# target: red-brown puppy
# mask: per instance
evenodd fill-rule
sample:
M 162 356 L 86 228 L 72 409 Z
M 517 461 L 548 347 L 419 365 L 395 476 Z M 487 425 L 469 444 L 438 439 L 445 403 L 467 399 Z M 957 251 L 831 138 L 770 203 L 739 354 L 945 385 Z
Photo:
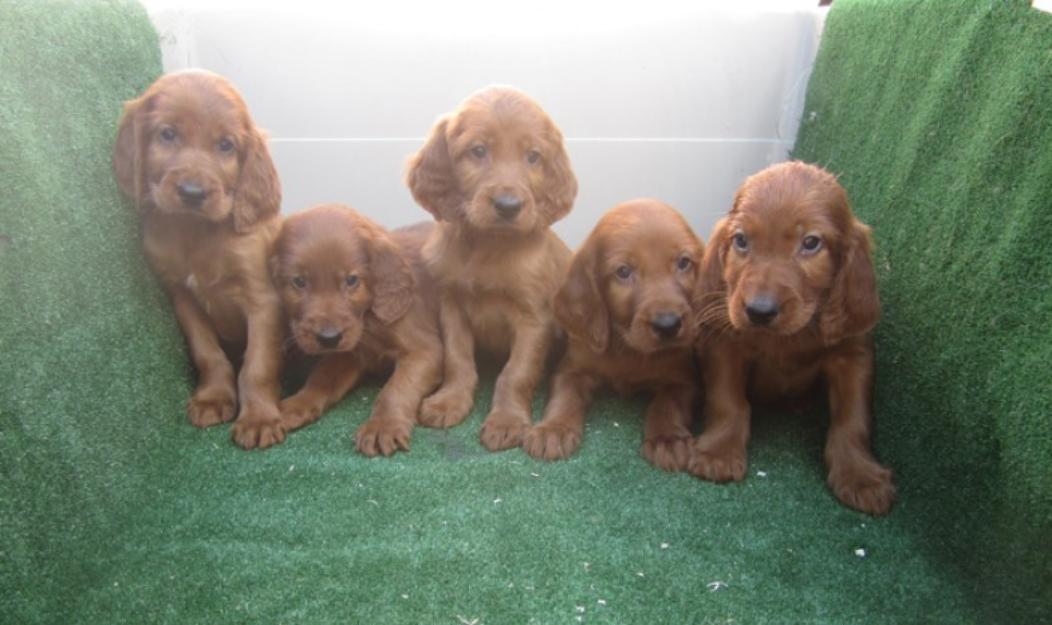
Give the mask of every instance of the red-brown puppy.
M 533 457 L 550 460 L 568 457 L 580 444 L 587 409 L 594 391 L 606 382 L 622 393 L 644 390 L 655 392 L 647 411 L 642 454 L 657 467 L 670 471 L 685 469 L 689 457 L 691 409 L 697 377 L 693 364 L 694 325 L 691 313 L 691 300 L 697 280 L 696 268 L 702 257 L 702 245 L 682 216 L 671 207 L 656 200 L 644 199 L 624 203 L 607 212 L 574 257 L 568 276 L 555 299 L 555 315 L 569 336 L 569 344 L 554 379 L 544 419 L 526 434 L 523 447 Z
M 399 449 L 407 450 L 422 398 L 436 387 L 441 376 L 442 351 L 437 314 L 437 301 L 418 252 L 432 227 L 430 223 L 388 232 L 348 207 L 333 204 L 320 206 L 286 218 L 272 261 L 272 273 L 289 318 L 292 338 L 304 353 L 322 355 L 302 390 L 280 403 L 283 425 L 290 431 L 317 420 L 323 411 L 345 397 L 365 371 L 395 370 L 376 398 L 370 418 L 359 428 L 355 437 L 358 450 L 367 456 L 390 455 Z
M 518 446 L 531 422 L 531 401 L 555 330 L 551 301 L 569 264 L 571 252 L 548 227 L 569 212 L 578 188 L 558 129 L 541 108 L 525 94 L 510 88 L 488 88 L 473 95 L 435 125 L 426 144 L 410 161 L 406 180 L 416 200 L 439 221 L 424 250 L 425 261 L 440 285 L 440 311 L 445 353 L 445 376 L 442 387 L 422 404 L 420 419 L 429 426 L 448 427 L 460 422 L 471 409 L 478 377 L 474 357 L 476 343 L 489 350 L 510 355 L 496 383 L 492 407 L 481 430 L 481 441 L 490 451 Z
M 204 71 L 186 71 L 162 76 L 140 97 L 125 104 L 113 153 L 113 165 L 118 185 L 141 209 L 143 242 L 147 259 L 168 293 L 198 373 L 198 384 L 186 410 L 192 424 L 201 428 L 231 420 L 239 404 L 238 418 L 232 429 L 233 440 L 244 448 L 266 447 L 285 439 L 278 411 L 281 323 L 280 303 L 267 273 L 267 258 L 280 226 L 280 185 L 262 133 L 256 128 L 240 95 L 226 79 Z M 236 385 L 234 367 L 224 352 L 223 345 L 244 354 Z
M 697 351 L 702 363 L 706 398 L 705 430 L 694 442 L 689 470 L 695 475 L 713 481 L 741 480 L 745 475 L 751 401 L 774 401 L 804 394 L 820 380 L 827 386 L 831 417 L 825 450 L 829 484 L 836 496 L 847 506 L 878 516 L 887 513 L 896 495 L 891 472 L 877 462 L 870 449 L 873 364 L 872 330 L 880 314 L 871 254 L 870 229 L 853 217 L 845 191 L 831 174 L 813 165 L 791 161 L 771 167 L 747 179 L 737 192 L 731 212 L 717 224 L 705 255 L 697 310 L 702 329 Z

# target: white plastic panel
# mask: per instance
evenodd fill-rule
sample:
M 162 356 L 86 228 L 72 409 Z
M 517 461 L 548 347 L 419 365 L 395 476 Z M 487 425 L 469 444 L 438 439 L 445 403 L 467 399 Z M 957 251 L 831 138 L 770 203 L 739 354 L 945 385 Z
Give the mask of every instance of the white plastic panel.
M 618 202 L 640 196 L 659 197 L 680 209 L 703 237 L 728 206 L 735 188 L 746 175 L 785 157 L 793 143 L 824 14 L 810 2 L 691 2 L 612 3 L 589 6 L 539 0 L 515 5 L 463 1 L 388 3 L 381 7 L 323 2 L 270 3 L 212 3 L 146 2 L 162 36 L 166 70 L 201 66 L 230 77 L 242 91 L 258 124 L 270 131 L 272 149 L 282 180 L 286 213 L 323 201 L 347 202 L 391 228 L 429 217 L 415 204 L 402 181 L 405 159 L 420 146 L 434 120 L 476 89 L 495 83 L 516 85 L 538 100 L 564 132 L 581 188 L 575 210 L 555 228 L 572 247 L 584 239 L 601 213 Z

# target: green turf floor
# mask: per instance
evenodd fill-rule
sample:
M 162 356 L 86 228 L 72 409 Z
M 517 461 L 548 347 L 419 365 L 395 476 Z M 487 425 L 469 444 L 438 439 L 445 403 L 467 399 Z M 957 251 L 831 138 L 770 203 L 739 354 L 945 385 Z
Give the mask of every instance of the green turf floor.
M 1037 623 L 1049 621 L 1049 376 L 1049 266 L 1052 94 L 1052 17 L 1028 13 L 1022 3 L 918 3 L 838 0 L 827 24 L 797 153 L 839 171 L 862 216 L 876 227 L 886 316 L 878 337 L 878 452 L 897 471 L 902 498 L 888 518 L 873 519 L 840 506 L 824 486 L 822 420 L 816 415 L 763 415 L 756 421 L 747 481 L 722 487 L 651 469 L 639 455 L 641 402 L 604 397 L 594 405 L 582 451 L 570 461 L 544 465 L 517 450 L 489 455 L 476 440 L 493 381 L 489 373 L 470 421 L 448 433 L 417 429 L 411 453 L 371 461 L 354 454 L 350 435 L 366 417 L 377 386 L 367 386 L 318 423 L 267 452 L 242 452 L 230 443 L 228 427 L 194 430 L 182 414 L 191 379 L 179 332 L 137 249 L 135 213 L 120 200 L 109 169 L 109 151 L 121 102 L 139 92 L 161 71 L 157 40 L 141 8 L 123 3 L 2 2 L 0 11 L 0 537 L 0 623 L 477 623 L 895 623 Z

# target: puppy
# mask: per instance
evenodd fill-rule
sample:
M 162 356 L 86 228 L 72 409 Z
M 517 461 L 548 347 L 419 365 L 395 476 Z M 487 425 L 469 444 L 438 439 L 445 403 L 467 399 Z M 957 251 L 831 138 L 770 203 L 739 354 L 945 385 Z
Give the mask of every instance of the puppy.
M 280 303 L 267 274 L 267 258 L 279 228 L 280 184 L 263 135 L 255 126 L 240 95 L 226 79 L 205 71 L 187 71 L 162 76 L 140 97 L 125 104 L 113 153 L 113 165 L 118 185 L 140 208 L 145 256 L 168 293 L 198 373 L 198 384 L 186 409 L 192 425 L 204 427 L 231 420 L 239 406 L 231 437 L 243 448 L 267 447 L 285 439 L 277 407 L 281 333 Z M 223 347 L 244 356 L 235 388 L 235 370 Z
M 642 455 L 655 466 L 672 472 L 686 468 L 691 440 L 689 427 L 696 380 L 693 358 L 694 326 L 691 313 L 691 302 L 703 246 L 681 215 L 671 207 L 655 200 L 636 200 L 616 206 L 605 215 L 575 255 L 567 278 L 556 296 L 554 309 L 557 320 L 569 336 L 569 344 L 554 379 L 544 419 L 525 434 L 524 450 L 533 457 L 548 460 L 566 458 L 577 449 L 581 441 L 586 412 L 594 390 L 605 382 L 621 392 L 648 390 L 655 394 L 647 410 Z
M 332 204 L 319 206 L 287 218 L 277 242 L 270 268 L 289 319 L 291 335 L 303 353 L 322 355 L 301 391 L 281 402 L 280 408 L 284 427 L 291 431 L 319 419 L 321 413 L 347 395 L 365 371 L 395 370 L 376 398 L 370 418 L 357 430 L 356 447 L 364 456 L 391 455 L 397 450 L 407 450 L 422 398 L 437 386 L 441 373 L 442 348 L 438 324 L 436 299 L 418 252 L 432 227 L 431 223 L 389 232 L 348 207 Z
M 496 382 L 492 407 L 481 429 L 481 442 L 487 449 L 498 450 L 520 445 L 524 433 L 531 423 L 531 400 L 555 332 L 551 301 L 568 267 L 572 253 L 548 227 L 570 211 L 578 188 L 558 128 L 536 103 L 518 90 L 494 87 L 473 94 L 453 112 L 438 121 L 422 149 L 410 159 L 406 181 L 415 199 L 439 221 L 423 250 L 425 262 L 439 284 L 441 325 L 445 350 L 445 376 L 441 388 L 423 402 L 420 418 L 425 425 L 447 428 L 460 422 L 470 412 L 478 379 L 475 362 L 475 343 L 490 351 L 510 354 Z
M 825 450 L 829 484 L 838 499 L 848 506 L 877 516 L 887 513 L 896 495 L 891 472 L 877 462 L 870 449 L 873 364 L 872 330 L 880 314 L 871 254 L 870 229 L 853 217 L 845 191 L 831 174 L 813 165 L 793 161 L 771 167 L 747 179 L 737 193 L 730 213 L 716 225 L 702 264 L 701 289 L 696 308 L 703 329 L 697 350 L 702 364 L 706 399 L 704 431 L 693 444 L 689 471 L 712 482 L 744 479 L 751 401 L 775 401 L 801 395 L 821 381 L 828 389 L 831 417 Z

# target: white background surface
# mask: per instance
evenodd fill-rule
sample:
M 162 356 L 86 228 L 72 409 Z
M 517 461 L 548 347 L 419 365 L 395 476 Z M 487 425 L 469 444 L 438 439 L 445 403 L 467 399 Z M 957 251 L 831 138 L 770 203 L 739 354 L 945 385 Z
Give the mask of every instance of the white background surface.
M 624 199 L 655 196 L 678 208 L 705 239 L 744 176 L 785 158 L 793 143 L 824 16 L 812 1 L 650 2 L 569 3 L 540 0 L 513 4 L 459 0 L 357 4 L 314 1 L 270 3 L 145 1 L 161 37 L 166 71 L 199 66 L 228 76 L 243 93 L 257 123 L 270 132 L 272 152 L 282 180 L 285 213 L 327 201 L 346 202 L 390 228 L 430 218 L 413 201 L 403 182 L 405 160 L 420 147 L 432 123 L 476 89 L 495 83 L 514 85 L 532 95 L 562 128 L 580 188 L 574 211 L 554 227 L 571 247 L 580 243 L 604 211 Z

